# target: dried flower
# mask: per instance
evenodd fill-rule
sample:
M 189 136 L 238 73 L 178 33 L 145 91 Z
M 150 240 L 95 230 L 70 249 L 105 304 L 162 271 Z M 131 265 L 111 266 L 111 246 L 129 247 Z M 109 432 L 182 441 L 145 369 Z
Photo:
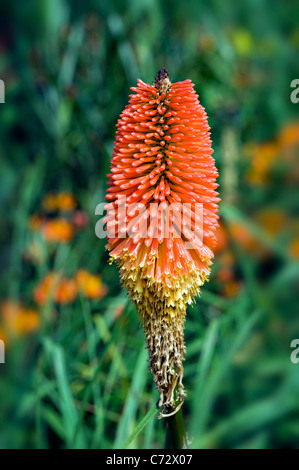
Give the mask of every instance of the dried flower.
M 209 129 L 206 112 L 199 102 L 190 80 L 171 84 L 166 69 L 161 69 L 152 86 L 139 80 L 129 103 L 120 116 L 109 178 L 107 213 L 106 217 L 108 242 L 111 260 L 116 260 L 120 268 L 122 282 L 130 297 L 136 304 L 144 326 L 150 358 L 150 367 L 160 394 L 160 404 L 167 413 L 182 403 L 185 393 L 182 381 L 185 350 L 184 325 L 187 304 L 192 301 L 209 274 L 213 256 L 212 248 L 216 242 L 214 232 L 217 226 L 217 211 L 218 195 L 215 191 L 217 172 L 213 159 Z M 196 213 L 197 205 L 202 209 L 201 217 Z M 182 221 L 180 217 L 182 206 L 184 211 Z

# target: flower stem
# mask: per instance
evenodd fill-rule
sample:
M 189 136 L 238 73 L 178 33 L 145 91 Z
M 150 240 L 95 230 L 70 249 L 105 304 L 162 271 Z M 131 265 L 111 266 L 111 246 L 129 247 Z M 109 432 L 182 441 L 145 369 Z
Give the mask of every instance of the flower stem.
M 166 418 L 168 430 L 166 447 L 172 449 L 184 449 L 188 448 L 188 444 L 186 432 L 185 432 L 183 416 L 181 407 L 175 414 Z

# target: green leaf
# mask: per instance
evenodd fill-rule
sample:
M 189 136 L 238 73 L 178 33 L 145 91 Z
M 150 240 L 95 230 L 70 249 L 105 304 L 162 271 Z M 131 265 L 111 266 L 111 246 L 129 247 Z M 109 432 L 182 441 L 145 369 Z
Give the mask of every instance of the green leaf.
M 138 435 L 149 423 L 152 419 L 158 412 L 158 407 L 156 402 L 149 411 L 140 422 L 138 425 L 124 443 L 121 448 L 124 449 L 128 448 L 128 447 L 134 440 Z

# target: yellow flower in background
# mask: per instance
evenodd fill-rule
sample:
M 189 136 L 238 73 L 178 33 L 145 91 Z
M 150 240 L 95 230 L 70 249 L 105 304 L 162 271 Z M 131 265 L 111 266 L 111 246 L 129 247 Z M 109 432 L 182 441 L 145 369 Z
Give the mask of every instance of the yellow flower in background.
M 77 201 L 75 197 L 72 193 L 68 192 L 62 192 L 57 194 L 56 199 L 57 206 L 58 210 L 63 211 L 71 211 L 75 209 L 77 205 Z
M 278 165 L 283 163 L 288 173 L 288 180 L 296 182 L 298 181 L 299 169 L 297 154 L 297 148 L 299 145 L 299 122 L 295 121 L 284 125 L 278 134 L 276 139 L 267 142 L 263 142 L 259 144 L 255 143 L 249 143 L 244 146 L 244 152 L 249 158 L 250 167 L 247 171 L 246 176 L 248 182 L 259 185 L 267 184 L 270 180 L 271 171 Z
M 102 278 L 98 275 L 92 274 L 87 271 L 82 269 L 77 272 L 76 278 L 78 286 L 79 291 L 86 297 L 90 299 L 101 298 L 105 296 L 107 292 L 107 286 L 102 283 Z
M 76 299 L 78 290 L 75 280 L 64 277 L 60 277 L 58 273 L 54 272 L 50 272 L 43 278 L 36 288 L 34 292 L 34 298 L 37 304 L 41 305 L 45 305 L 48 301 L 53 300 L 60 304 L 67 304 L 71 303 Z
M 78 231 L 84 229 L 88 223 L 88 218 L 84 211 L 80 210 L 75 210 L 77 205 L 77 201 L 74 195 L 69 192 L 65 191 L 58 193 L 50 193 L 42 200 L 42 207 L 46 212 L 50 213 L 54 212 L 57 213 L 64 212 L 62 217 L 59 213 L 54 219 L 52 216 L 46 215 L 33 214 L 29 219 L 28 224 L 30 230 L 34 232 L 40 232 L 47 242 L 66 243 L 70 242 L 74 237 Z M 32 253 L 25 253 L 25 259 L 35 262 L 36 260 L 35 253 L 31 257 Z M 33 250 L 36 247 L 32 246 Z
M 59 193 L 51 193 L 46 196 L 42 202 L 42 208 L 48 212 L 63 211 L 71 211 L 75 209 L 77 205 L 77 201 L 74 195 L 68 191 L 64 191 Z
M 247 180 L 252 183 L 259 184 L 266 184 L 269 180 L 269 174 L 274 162 L 277 160 L 279 153 L 280 148 L 276 141 L 271 141 L 259 144 L 254 144 L 254 143 L 245 145 L 244 150 L 248 156 L 250 160 L 251 165 L 247 172 Z
M 263 210 L 256 214 L 255 219 L 258 225 L 262 227 L 268 235 L 273 237 L 283 230 L 284 228 L 288 226 L 288 219 L 286 214 L 280 210 L 276 208 L 268 208 Z
M 291 256 L 296 259 L 299 259 L 299 239 L 297 238 L 293 240 L 289 243 L 288 250 Z
M 42 231 L 47 242 L 51 242 L 66 243 L 73 239 L 75 232 L 73 225 L 64 218 L 56 218 L 58 219 L 53 219 L 46 222 L 43 227 Z
M 286 148 L 289 147 L 294 146 L 298 146 L 299 144 L 299 121 L 295 122 L 292 122 L 285 125 L 279 134 L 278 139 L 279 142 L 281 146 Z
M 42 306 L 51 300 L 59 304 L 69 304 L 74 302 L 78 296 L 78 292 L 81 292 L 87 299 L 100 299 L 104 297 L 108 290 L 106 285 L 102 281 L 101 276 L 93 274 L 85 270 L 82 269 L 77 271 L 76 275 L 72 278 L 68 278 L 64 276 L 60 276 L 58 272 L 49 272 L 40 282 L 37 286 L 34 292 L 34 298 L 36 303 Z
M 236 29 L 232 34 L 232 43 L 234 48 L 238 54 L 244 56 L 248 56 L 253 52 L 254 48 L 254 41 L 252 36 L 248 30 L 240 28 L 241 29 Z
M 48 212 L 55 212 L 57 209 L 56 201 L 56 197 L 54 194 L 50 193 L 43 199 L 42 204 L 43 209 Z
M 40 324 L 40 318 L 37 312 L 33 309 L 25 307 L 18 302 L 8 300 L 1 303 L 1 319 L 3 324 L 4 330 L 11 334 L 16 336 L 20 336 L 35 331 L 39 328 Z
M 55 299 L 57 303 L 62 304 L 68 304 L 72 303 L 76 299 L 78 291 L 77 286 L 75 280 L 66 278 L 62 278 L 59 283 L 57 287 L 57 289 L 55 293 Z
M 57 288 L 59 277 L 57 273 L 50 272 L 44 277 L 35 289 L 34 292 L 34 299 L 36 303 L 40 305 L 44 305 L 48 300 L 53 299 L 55 295 L 55 291 Z

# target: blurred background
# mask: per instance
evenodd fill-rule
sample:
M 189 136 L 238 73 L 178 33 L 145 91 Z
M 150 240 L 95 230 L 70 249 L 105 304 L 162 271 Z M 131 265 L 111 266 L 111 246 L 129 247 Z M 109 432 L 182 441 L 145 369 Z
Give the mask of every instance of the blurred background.
M 137 78 L 151 84 L 159 68 L 167 67 L 172 81 L 191 79 L 209 118 L 220 187 L 220 226 L 211 277 L 194 305 L 189 308 L 185 331 L 187 347 L 184 381 L 188 394 L 183 411 L 191 448 L 299 448 L 299 364 L 291 362 L 291 341 L 299 337 L 298 299 L 299 279 L 299 187 L 299 104 L 291 103 L 291 81 L 299 77 L 299 2 L 291 1 L 246 0 L 242 2 L 158 0 L 99 1 L 29 0 L 3 4 L 0 19 L 0 78 L 5 82 L 5 104 L 0 104 L 0 142 L 1 166 L 0 205 L 1 275 L 0 338 L 5 342 L 6 364 L 0 364 L 0 448 L 119 448 L 158 399 L 148 367 L 143 330 L 135 310 L 120 287 L 117 268 L 109 265 L 104 241 L 95 237 L 96 205 L 103 202 L 118 116 L 128 101 L 131 86 L 135 86 Z M 166 424 L 155 416 L 130 446 L 134 448 L 164 448 Z

